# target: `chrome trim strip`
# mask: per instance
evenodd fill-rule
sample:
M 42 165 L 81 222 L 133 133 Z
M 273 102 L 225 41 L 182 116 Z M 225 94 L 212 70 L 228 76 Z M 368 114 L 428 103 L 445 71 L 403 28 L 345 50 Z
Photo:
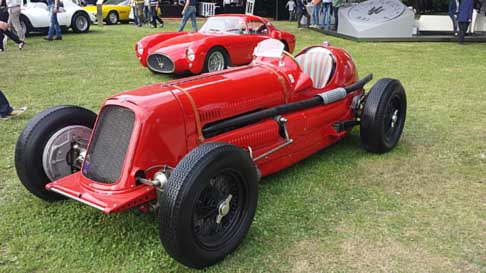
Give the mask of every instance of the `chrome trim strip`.
M 278 123 L 280 128 L 282 128 L 284 132 L 285 142 L 282 143 L 278 146 L 264 153 L 257 157 L 253 158 L 254 163 L 255 162 L 279 150 L 293 143 L 293 139 L 290 138 L 286 125 L 288 121 L 286 118 L 279 115 L 273 119 Z
M 293 143 L 293 141 L 294 140 L 290 139 L 289 140 L 270 150 L 253 159 L 255 161 L 257 161 L 279 150 Z
M 54 188 L 50 188 L 51 191 L 55 192 L 64 196 L 75 200 L 92 207 L 102 211 L 104 212 L 105 210 L 104 208 L 94 204 L 87 201 L 74 196 L 68 194 L 59 190 Z
M 154 53 L 147 56 L 147 66 L 148 66 L 150 70 L 160 73 L 169 74 L 173 73 L 175 70 L 175 63 L 172 58 L 164 54 L 158 53 Z M 163 71 L 156 69 L 154 69 L 150 64 L 148 60 L 149 58 L 150 57 L 155 55 L 158 55 L 163 56 L 169 59 L 172 63 L 173 67 L 172 71 Z

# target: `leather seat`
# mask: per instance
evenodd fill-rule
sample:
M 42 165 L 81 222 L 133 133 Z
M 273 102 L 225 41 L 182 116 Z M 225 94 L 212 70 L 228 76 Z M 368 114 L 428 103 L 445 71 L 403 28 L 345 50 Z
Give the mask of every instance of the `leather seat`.
M 319 89 L 324 88 L 332 75 L 334 68 L 335 62 L 331 52 L 328 49 L 320 47 L 316 47 L 310 49 L 304 53 L 297 56 L 296 60 L 303 72 L 308 75 L 311 79 L 313 83 L 313 87 Z

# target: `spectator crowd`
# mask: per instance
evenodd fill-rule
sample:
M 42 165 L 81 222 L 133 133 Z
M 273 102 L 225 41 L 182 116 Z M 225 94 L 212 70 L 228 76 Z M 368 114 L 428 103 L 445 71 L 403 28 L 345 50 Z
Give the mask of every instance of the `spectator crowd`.
M 298 26 L 300 28 L 302 23 L 302 19 L 305 17 L 306 26 L 309 27 L 318 28 L 337 31 L 339 19 L 339 10 L 342 5 L 342 0 L 308 0 L 310 1 L 302 0 L 289 0 L 286 4 L 289 14 L 289 21 L 297 20 Z M 332 17 L 334 17 L 334 22 L 332 21 Z M 308 12 L 311 11 L 311 14 Z

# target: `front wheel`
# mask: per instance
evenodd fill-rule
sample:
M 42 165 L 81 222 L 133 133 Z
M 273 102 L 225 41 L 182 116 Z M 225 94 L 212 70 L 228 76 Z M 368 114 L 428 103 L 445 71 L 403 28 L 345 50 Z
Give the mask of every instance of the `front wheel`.
M 195 268 L 203 268 L 217 263 L 236 248 L 247 234 L 255 213 L 257 204 L 257 183 L 258 177 L 256 167 L 247 153 L 238 147 L 224 143 L 217 143 L 213 142 L 200 145 L 185 156 L 171 174 L 169 181 L 161 194 L 160 201 L 160 239 L 165 249 L 174 259 L 187 266 Z
M 86 109 L 75 106 L 58 106 L 47 109 L 36 115 L 26 126 L 19 137 L 15 149 L 15 165 L 18 176 L 21 182 L 31 193 L 44 200 L 49 201 L 53 201 L 63 199 L 63 197 L 55 193 L 46 190 L 45 185 L 52 181 L 59 179 L 78 171 L 81 167 L 80 156 L 87 147 L 90 135 L 96 119 L 96 114 Z
M 228 57 L 224 49 L 217 47 L 212 49 L 208 52 L 208 53 L 205 60 L 204 67 L 204 72 L 213 72 L 222 70 L 227 68 L 229 64 Z
M 84 33 L 89 31 L 90 25 L 90 20 L 88 16 L 86 14 L 78 12 L 73 16 L 71 26 L 74 32 L 77 33 Z
M 395 79 L 384 78 L 377 81 L 368 94 L 365 103 L 360 124 L 360 136 L 362 145 L 367 151 L 375 153 L 382 153 L 387 152 L 395 147 L 399 140 L 403 130 L 405 122 L 407 106 L 406 95 L 403 87 L 399 81 Z

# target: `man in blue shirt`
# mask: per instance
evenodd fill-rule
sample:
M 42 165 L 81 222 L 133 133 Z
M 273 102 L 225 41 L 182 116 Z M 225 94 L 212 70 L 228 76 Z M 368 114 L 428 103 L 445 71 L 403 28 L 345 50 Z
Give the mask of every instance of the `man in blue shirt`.
M 464 43 L 464 37 L 469 25 L 470 24 L 472 20 L 473 6 L 473 0 L 461 0 L 459 6 L 458 14 L 459 30 L 459 43 L 462 44 Z
M 198 30 L 196 19 L 196 0 L 186 0 L 184 8 L 182 12 L 183 17 L 179 28 L 178 31 L 181 32 L 184 28 L 189 18 L 191 18 L 192 26 L 194 31 L 197 32 Z
M 56 37 L 55 39 L 58 40 L 62 40 L 61 28 L 60 27 L 58 20 L 57 15 L 59 8 L 59 0 L 48 0 L 48 2 L 50 21 L 48 33 L 47 37 L 43 38 L 46 40 L 51 41 L 53 40 L 54 33 Z

